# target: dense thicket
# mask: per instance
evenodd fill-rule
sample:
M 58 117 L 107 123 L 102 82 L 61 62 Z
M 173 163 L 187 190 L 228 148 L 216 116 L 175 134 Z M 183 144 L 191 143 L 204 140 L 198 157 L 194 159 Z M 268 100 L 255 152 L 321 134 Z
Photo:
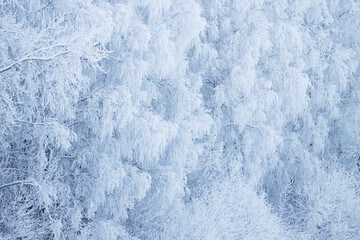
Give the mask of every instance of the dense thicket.
M 0 239 L 15 239 L 358 239 L 360 235 L 360 110 L 360 2 L 356 0 L 145 0 L 134 1 L 128 0 L 1 0 L 0 8 Z

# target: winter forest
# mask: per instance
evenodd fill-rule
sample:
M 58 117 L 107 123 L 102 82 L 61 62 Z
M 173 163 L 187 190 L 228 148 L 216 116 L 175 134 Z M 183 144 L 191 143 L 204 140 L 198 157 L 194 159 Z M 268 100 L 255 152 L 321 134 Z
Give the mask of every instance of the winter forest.
M 9 240 L 81 239 L 118 240 L 160 239 L 165 240 L 273 240 L 331 240 L 360 239 L 360 0 L 0 0 L 0 239 Z

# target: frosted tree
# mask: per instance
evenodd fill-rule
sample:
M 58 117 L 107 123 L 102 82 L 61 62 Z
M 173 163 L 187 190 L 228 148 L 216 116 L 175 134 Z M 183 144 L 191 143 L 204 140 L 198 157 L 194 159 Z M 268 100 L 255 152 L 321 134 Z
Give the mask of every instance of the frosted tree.
M 4 124 L 1 128 L 1 145 L 2 193 L 1 204 L 5 210 L 1 212 L 1 236 L 8 239 L 23 238 L 60 238 L 62 234 L 71 235 L 67 230 L 66 222 L 72 217 L 72 211 L 76 206 L 69 186 L 65 180 L 69 174 L 64 158 L 71 158 L 68 153 L 77 136 L 71 127 L 75 118 L 77 105 L 81 94 L 87 91 L 91 81 L 83 72 L 86 66 L 101 70 L 98 62 L 105 57 L 104 42 L 97 40 L 99 35 L 106 36 L 106 29 L 99 28 L 99 19 L 85 18 L 82 12 L 94 11 L 103 12 L 90 3 L 85 2 L 79 3 L 63 2 L 63 5 L 56 2 L 24 1 L 6 1 L 1 6 L 1 47 L 2 51 L 0 76 L 1 80 L 1 114 Z M 67 5 L 72 8 L 72 12 L 67 12 Z M 68 222 L 72 229 L 72 224 Z

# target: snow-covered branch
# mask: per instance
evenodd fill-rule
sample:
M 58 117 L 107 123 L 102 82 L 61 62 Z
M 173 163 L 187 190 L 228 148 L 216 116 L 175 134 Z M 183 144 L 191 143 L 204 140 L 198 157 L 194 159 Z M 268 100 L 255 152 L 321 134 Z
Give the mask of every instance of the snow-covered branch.
M 18 64 L 20 64 L 27 61 L 49 61 L 53 60 L 58 57 L 62 55 L 68 54 L 71 51 L 64 51 L 57 53 L 50 56 L 43 57 L 41 56 L 27 56 L 19 60 L 12 63 L 7 66 L 0 69 L 0 73 L 2 73 L 6 71 L 11 69 L 13 67 Z
M 20 181 L 15 181 L 7 184 L 1 185 L 0 188 L 1 189 L 16 185 L 34 185 L 34 181 L 18 180 Z

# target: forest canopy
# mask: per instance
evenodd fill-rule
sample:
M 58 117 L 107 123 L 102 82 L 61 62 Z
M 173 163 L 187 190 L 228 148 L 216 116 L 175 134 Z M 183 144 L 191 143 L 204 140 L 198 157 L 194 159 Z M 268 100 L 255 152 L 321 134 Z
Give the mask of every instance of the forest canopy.
M 360 239 L 360 2 L 356 0 L 68 0 L 0 0 L 0 239 L 102 239 L 106 240 L 175 239 L 205 239 Z

